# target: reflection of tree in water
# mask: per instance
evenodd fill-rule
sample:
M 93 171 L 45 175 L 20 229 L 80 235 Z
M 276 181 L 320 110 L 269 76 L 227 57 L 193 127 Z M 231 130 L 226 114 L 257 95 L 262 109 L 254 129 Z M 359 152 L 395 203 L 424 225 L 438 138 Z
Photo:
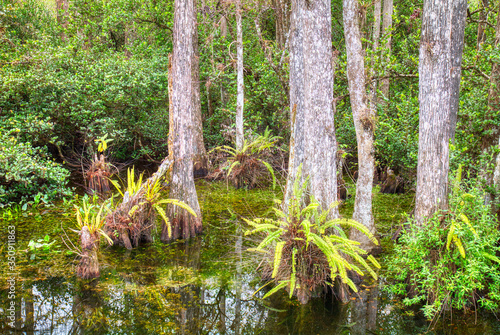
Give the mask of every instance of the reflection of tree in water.
M 73 297 L 72 316 L 73 314 L 73 324 L 70 334 L 79 334 L 82 329 L 95 332 L 106 328 L 107 320 L 106 316 L 102 313 L 103 299 L 100 291 L 96 290 L 97 282 L 98 281 L 94 280 L 87 283 L 79 282 L 77 283 L 75 293 Z
M 41 332 L 68 333 L 71 326 L 69 315 L 71 307 L 70 301 L 71 297 L 70 293 L 72 288 L 63 278 L 57 277 L 33 282 L 25 280 L 19 276 L 16 281 L 15 304 L 15 315 L 14 330 L 9 326 L 10 320 L 7 319 L 5 313 L 0 320 L 0 333 L 9 335 L 9 331 L 13 334 L 23 333 L 29 335 Z M 6 311 L 11 301 L 8 297 L 8 291 L 0 291 L 0 309 Z
M 353 324 L 350 334 L 353 335 L 360 335 L 371 334 L 376 328 L 378 301 L 378 295 L 379 293 L 377 284 L 374 285 L 360 290 L 357 296 L 355 294 L 350 304 L 350 320 Z

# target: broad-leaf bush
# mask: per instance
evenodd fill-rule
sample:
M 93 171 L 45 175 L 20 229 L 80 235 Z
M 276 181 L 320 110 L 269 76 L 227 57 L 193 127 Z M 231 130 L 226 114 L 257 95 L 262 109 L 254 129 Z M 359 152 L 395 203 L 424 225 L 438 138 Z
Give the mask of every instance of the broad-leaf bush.
M 147 154 L 161 157 L 165 155 L 168 130 L 167 93 L 167 59 L 159 57 L 151 60 L 129 59 L 115 55 L 92 56 L 85 53 L 73 54 L 69 49 L 51 48 L 35 55 L 29 64 L 0 68 L 0 75 L 4 78 L 0 95 L 0 104 L 4 109 L 0 121 L 7 128 L 12 120 L 29 120 L 35 117 L 55 124 L 51 137 L 39 144 L 46 145 L 56 139 L 65 144 L 67 148 L 78 148 L 91 140 L 107 133 L 116 140 L 115 145 L 121 151 L 116 154 L 122 158 Z M 32 133 L 33 129 L 27 129 L 26 133 Z
M 484 204 L 484 193 L 473 180 L 469 182 L 460 182 L 460 168 L 449 199 L 450 211 L 437 213 L 427 221 L 423 227 L 418 227 L 410 220 L 410 228 L 403 233 L 388 261 L 389 272 L 396 282 L 387 287 L 388 290 L 399 295 L 407 295 L 403 302 L 407 305 L 423 304 L 424 313 L 429 319 L 437 316 L 441 311 L 451 309 L 474 309 L 477 305 L 494 312 L 500 305 L 500 259 L 498 259 L 500 234 L 497 221 L 491 213 L 490 207 Z
M 70 189 L 66 186 L 69 175 L 69 172 L 59 164 L 53 161 L 48 154 L 46 148 L 35 148 L 29 143 L 20 142 L 16 135 L 19 130 L 7 131 L 1 128 L 0 131 L 0 206 L 4 206 L 16 202 L 28 202 L 33 200 L 37 195 L 42 197 L 44 201 L 49 201 L 62 196 L 71 194 Z

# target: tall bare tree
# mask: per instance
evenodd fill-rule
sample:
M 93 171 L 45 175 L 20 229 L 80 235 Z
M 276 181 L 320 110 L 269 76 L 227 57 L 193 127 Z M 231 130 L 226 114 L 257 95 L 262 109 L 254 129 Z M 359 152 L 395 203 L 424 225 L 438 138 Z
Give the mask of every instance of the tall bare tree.
M 202 229 L 201 213 L 194 182 L 193 173 L 193 120 L 194 116 L 193 99 L 193 64 L 193 30 L 196 26 L 195 22 L 196 18 L 193 0 L 175 0 L 174 26 L 173 33 L 173 54 L 170 74 L 171 78 L 170 117 L 169 152 L 173 161 L 170 197 L 183 201 L 191 207 L 198 216 L 192 216 L 189 212 L 181 208 L 173 206 L 168 208 L 167 215 L 172 226 L 172 234 L 169 235 L 167 227 L 164 222 L 162 229 L 161 241 L 169 241 L 179 238 L 187 239 L 200 233 Z
M 431 216 L 437 209 L 443 209 L 447 208 L 449 160 L 449 141 L 454 132 L 458 107 L 458 98 L 463 42 L 467 4 L 467 0 L 426 0 L 424 4 L 422 22 L 419 62 L 419 99 L 420 103 L 419 136 L 419 143 L 415 215 L 418 224 L 422 225 L 427 217 Z
M 490 77 L 490 85 L 488 95 L 488 107 L 487 114 L 485 118 L 488 122 L 485 130 L 487 134 L 483 135 L 482 139 L 481 148 L 483 152 L 488 152 L 495 146 L 498 144 L 500 149 L 500 129 L 495 124 L 494 120 L 498 118 L 500 107 L 500 64 L 496 62 L 493 62 Z M 482 177 L 485 179 L 488 186 L 493 186 L 497 191 L 500 190 L 500 154 L 498 154 L 494 163 L 494 170 L 492 174 L 487 167 L 482 169 Z M 494 44 L 496 48 L 500 43 L 500 9 L 499 7 L 497 17 L 497 23 L 495 33 L 495 40 Z M 493 210 L 498 211 L 497 205 L 495 203 L 494 194 L 486 193 L 486 201 L 493 204 Z
M 374 5 L 374 14 L 373 12 L 374 19 L 372 40 L 373 42 L 373 54 L 371 70 L 371 77 L 373 77 L 373 67 L 375 64 L 379 46 L 380 33 L 381 23 L 381 10 L 382 0 L 377 0 Z M 377 98 L 378 80 L 370 78 L 371 81 L 370 86 L 370 105 L 372 108 L 376 108 Z
M 201 108 L 201 103 L 199 63 L 198 31 L 197 26 L 196 8 L 197 0 L 194 0 L 195 16 L 195 26 L 193 30 L 193 39 L 192 43 L 193 49 L 192 71 L 193 79 L 192 78 L 193 92 L 192 96 L 193 102 L 193 151 L 194 173 L 195 177 L 204 177 L 208 171 L 208 158 L 203 137 L 203 124 Z
M 243 64 L 243 43 L 242 20 L 242 15 L 241 0 L 236 0 L 236 12 L 237 34 L 237 99 L 236 122 L 236 148 L 239 150 L 243 148 L 244 138 L 243 116 L 244 102 L 244 87 Z
M 296 177 L 298 167 L 302 164 L 302 178 L 309 177 L 309 194 L 315 197 L 324 209 L 337 199 L 336 154 L 336 143 L 332 102 L 333 98 L 333 81 L 331 35 L 331 0 L 292 0 L 290 48 L 290 84 L 291 120 L 292 134 L 290 146 L 290 157 L 289 170 L 284 204 L 288 203 L 292 193 L 291 189 Z M 336 209 L 330 213 L 331 217 L 339 216 Z
M 374 135 L 375 113 L 372 107 L 367 105 L 368 99 L 366 88 L 364 57 L 358 19 L 359 7 L 358 0 L 343 0 L 343 9 L 344 31 L 345 36 L 347 55 L 347 74 L 351 105 L 356 132 L 358 151 L 358 177 L 356 185 L 356 195 L 354 208 L 353 219 L 363 224 L 374 234 L 376 230 L 372 210 L 372 190 L 374 171 L 375 167 L 374 160 Z M 375 245 L 367 236 L 354 229 L 351 234 L 351 238 L 361 242 L 361 247 L 370 252 L 375 246 Z
M 477 47 L 479 50 L 481 43 L 483 43 L 484 42 L 486 35 L 485 33 L 486 23 L 488 19 L 489 0 L 480 0 L 481 11 L 480 13 L 478 26 L 477 35 Z
M 386 54 L 385 62 L 388 64 L 390 60 L 391 48 L 392 39 L 392 35 L 393 9 L 394 9 L 393 0 L 384 0 L 383 5 L 383 15 L 382 32 L 386 38 L 384 47 Z M 380 90 L 385 98 L 389 98 L 390 78 L 385 78 L 381 80 L 381 85 Z

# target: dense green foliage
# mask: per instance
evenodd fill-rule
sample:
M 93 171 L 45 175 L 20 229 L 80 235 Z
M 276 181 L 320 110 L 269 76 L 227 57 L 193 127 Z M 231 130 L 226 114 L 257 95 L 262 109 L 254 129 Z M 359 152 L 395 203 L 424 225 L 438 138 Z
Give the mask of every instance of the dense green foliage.
M 116 140 L 111 152 L 116 159 L 145 158 L 161 159 L 166 153 L 166 139 L 168 135 L 167 56 L 172 46 L 173 0 L 137 2 L 133 0 L 101 1 L 84 4 L 80 1 L 71 2 L 67 15 L 58 12 L 61 21 L 67 18 L 65 28 L 57 21 L 53 3 L 30 0 L 23 3 L 7 0 L 2 5 L 2 28 L 7 42 L 0 44 L 2 88 L 0 92 L 0 123 L 9 130 L 11 121 L 30 120 L 35 116 L 54 125 L 53 130 L 32 129 L 29 122 L 21 128 L 21 135 L 36 146 L 48 146 L 52 153 L 59 151 L 66 156 L 87 151 L 88 142 L 107 133 Z M 362 29 L 365 37 L 366 63 L 370 70 L 369 80 L 380 84 L 381 78 L 390 77 L 390 95 L 385 97 L 379 92 L 377 104 L 376 157 L 380 167 L 389 167 L 411 181 L 415 175 L 418 137 L 418 60 L 421 2 L 402 1 L 395 8 L 393 29 L 390 33 L 382 34 L 378 50 L 373 50 L 371 36 L 373 13 L 368 9 Z M 288 54 L 277 41 L 276 18 L 271 8 L 255 4 L 244 11 L 245 127 L 252 132 L 262 133 L 267 127 L 287 144 L 289 136 L 288 115 Z M 199 13 L 200 82 L 205 142 L 208 147 L 231 144 L 236 97 L 234 6 L 217 7 L 209 3 Z M 483 138 L 500 125 L 498 111 L 488 107 L 489 75 L 492 63 L 498 61 L 498 48 L 494 46 L 495 15 L 488 15 L 491 26 L 486 26 L 486 40 L 478 50 L 475 42 L 478 22 L 472 21 L 467 25 L 460 109 L 455 144 L 454 167 L 461 163 L 469 169 L 479 169 L 471 164 L 484 154 Z M 336 126 L 339 144 L 356 158 L 356 142 L 347 89 L 341 1 L 333 0 L 332 5 L 332 39 L 334 48 L 340 52 L 336 69 L 335 96 L 340 98 L 337 102 Z M 388 55 L 384 44 L 391 36 L 392 52 Z M 479 3 L 471 3 L 471 11 L 478 9 Z M 255 19 L 259 24 L 259 35 Z
M 18 137 L 19 129 L 15 129 L 11 131 L 6 131 L 0 127 L 0 207 L 18 201 L 25 202 L 41 201 L 48 202 L 60 196 L 71 194 L 70 190 L 66 186 L 69 173 L 66 169 L 59 164 L 53 161 L 47 151 L 42 148 L 35 148 L 28 142 L 22 142 Z
M 424 314 L 429 318 L 437 317 L 441 312 L 450 308 L 462 309 L 475 309 L 477 305 L 496 312 L 500 304 L 500 258 L 498 258 L 500 233 L 490 207 L 484 204 L 484 192 L 473 182 L 461 182 L 459 177 L 454 182 L 454 189 L 450 197 L 450 211 L 435 214 L 423 228 L 410 224 L 408 230 L 404 231 L 399 241 L 395 246 L 394 253 L 388 259 L 389 270 L 399 283 L 386 287 L 393 293 L 410 296 L 404 299 L 406 305 L 423 304 Z

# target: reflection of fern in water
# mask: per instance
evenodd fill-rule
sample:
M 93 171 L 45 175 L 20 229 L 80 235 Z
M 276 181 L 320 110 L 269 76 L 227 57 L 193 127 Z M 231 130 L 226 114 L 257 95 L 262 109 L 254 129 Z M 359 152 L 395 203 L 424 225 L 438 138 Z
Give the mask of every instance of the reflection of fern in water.
M 223 152 L 229 154 L 226 179 L 232 183 L 234 187 L 239 188 L 245 187 L 249 188 L 253 188 L 259 185 L 263 180 L 267 172 L 271 175 L 273 182 L 273 189 L 275 186 L 276 180 L 273 168 L 267 160 L 270 158 L 270 151 L 274 148 L 276 143 L 281 137 L 271 136 L 270 132 L 267 128 L 263 135 L 259 135 L 256 139 L 250 142 L 245 140 L 243 146 L 240 150 L 227 146 L 220 146 L 212 150 Z
M 315 289 L 321 286 L 333 286 L 336 281 L 349 286 L 353 291 L 357 292 L 356 286 L 349 276 L 349 272 L 353 271 L 362 276 L 367 272 L 374 278 L 378 278 L 371 266 L 381 267 L 371 254 L 367 259 L 371 265 L 362 257 L 367 252 L 358 247 L 359 243 L 348 238 L 348 229 L 358 229 L 377 244 L 376 240 L 366 227 L 356 221 L 345 219 L 328 220 L 328 214 L 338 203 L 333 203 L 328 210 L 321 210 L 321 206 L 312 196 L 309 205 L 303 207 L 300 200 L 307 187 L 307 179 L 301 186 L 300 181 L 301 168 L 300 167 L 293 190 L 293 196 L 290 200 L 287 214 L 277 208 L 273 208 L 279 219 L 264 219 L 246 220 L 254 229 L 245 234 L 264 232 L 268 234 L 257 247 L 252 250 L 266 253 L 268 261 L 265 267 L 264 278 L 270 278 L 269 282 L 277 285 L 264 296 L 265 298 L 285 287 L 291 296 L 295 295 L 301 303 L 306 303 Z

